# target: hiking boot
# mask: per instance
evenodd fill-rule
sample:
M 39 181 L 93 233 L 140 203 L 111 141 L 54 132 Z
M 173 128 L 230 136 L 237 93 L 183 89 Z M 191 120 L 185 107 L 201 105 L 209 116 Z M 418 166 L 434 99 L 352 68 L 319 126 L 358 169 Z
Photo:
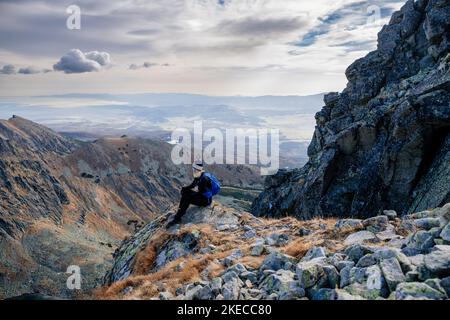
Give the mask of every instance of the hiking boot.
M 166 229 L 172 228 L 171 227 L 176 225 L 180 223 L 180 219 L 173 219 L 173 220 L 169 222 L 166 226 Z

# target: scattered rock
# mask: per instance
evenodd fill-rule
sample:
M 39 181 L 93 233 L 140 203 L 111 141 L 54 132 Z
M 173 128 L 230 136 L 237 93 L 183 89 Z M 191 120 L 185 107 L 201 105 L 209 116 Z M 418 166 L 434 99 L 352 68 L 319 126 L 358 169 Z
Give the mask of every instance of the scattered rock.
M 366 229 L 367 230 L 371 232 L 376 233 L 383 231 L 384 231 L 388 228 L 389 224 L 389 220 L 387 216 L 377 216 L 364 220 L 362 223 Z
M 387 216 L 389 220 L 395 220 L 395 219 L 397 216 L 397 212 L 394 210 L 384 210 L 383 213 L 383 215 Z
M 417 282 L 399 283 L 395 292 L 395 297 L 397 300 L 418 299 L 427 299 L 440 300 L 445 299 L 445 295 L 442 293 L 432 288 L 424 283 Z
M 395 258 L 391 258 L 389 259 L 385 259 L 380 261 L 380 267 L 387 284 L 391 292 L 395 291 L 398 284 L 406 281 L 406 279 L 403 273 L 399 263 L 397 259 Z
M 337 221 L 335 225 L 335 229 L 339 232 L 343 232 L 354 231 L 362 230 L 364 227 L 361 219 L 341 219 Z
M 367 231 L 358 231 L 360 232 L 353 233 L 348 236 L 344 241 L 344 244 L 347 246 L 354 244 L 360 244 L 367 241 L 375 240 L 376 238 L 375 234 L 373 232 Z

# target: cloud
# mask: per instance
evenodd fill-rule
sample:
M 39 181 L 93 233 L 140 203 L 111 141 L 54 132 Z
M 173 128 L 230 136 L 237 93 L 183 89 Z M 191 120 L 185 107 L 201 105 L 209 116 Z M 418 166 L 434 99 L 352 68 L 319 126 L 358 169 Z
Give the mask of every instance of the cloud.
M 43 70 L 38 69 L 32 66 L 28 66 L 30 67 L 20 68 L 18 72 L 20 74 L 37 74 L 42 72 Z
M 16 69 L 14 65 L 10 64 L 6 64 L 8 65 L 4 65 L 0 70 L 0 74 L 4 74 L 9 75 L 14 74 L 16 73 Z
M 341 31 L 351 31 L 360 28 L 361 26 L 368 25 L 371 17 L 379 20 L 380 22 L 389 17 L 395 9 L 399 3 L 405 2 L 402 0 L 374 0 L 369 2 L 365 1 L 359 1 L 347 3 L 331 11 L 324 15 L 317 18 L 317 22 L 299 41 L 291 43 L 292 44 L 299 47 L 308 47 L 313 45 L 320 37 L 330 33 L 337 34 Z M 378 17 L 374 15 L 379 15 Z
M 110 56 L 107 52 L 103 52 L 93 51 L 85 53 L 78 49 L 72 49 L 61 58 L 53 67 L 55 71 L 62 71 L 68 74 L 77 73 L 81 73 L 97 71 L 101 70 L 104 67 L 108 67 L 111 63 Z
M 162 64 L 149 62 L 145 62 L 141 65 L 139 65 L 132 63 L 134 64 L 129 65 L 129 69 L 132 70 L 136 70 L 144 68 L 151 68 L 157 66 L 167 67 L 171 65 L 167 63 Z
M 53 71 L 49 69 L 42 69 L 32 66 L 25 67 L 19 68 L 18 72 L 17 69 L 14 65 L 10 64 L 8 64 L 3 66 L 0 70 L 0 74 L 10 75 L 14 74 L 33 75 L 31 74 L 47 73 Z
M 264 37 L 285 35 L 297 31 L 307 25 L 306 22 L 297 17 L 289 18 L 267 18 L 265 19 L 252 17 L 248 17 L 240 20 L 227 20 L 220 23 L 215 29 L 219 33 L 240 36 L 259 36 Z

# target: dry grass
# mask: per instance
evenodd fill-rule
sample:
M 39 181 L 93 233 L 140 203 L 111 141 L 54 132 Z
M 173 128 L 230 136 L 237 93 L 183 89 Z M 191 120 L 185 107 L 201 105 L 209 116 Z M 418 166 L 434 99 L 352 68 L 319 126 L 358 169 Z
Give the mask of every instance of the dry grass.
M 186 284 L 200 280 L 206 276 L 209 279 L 219 276 L 224 272 L 226 268 L 218 261 L 228 256 L 236 249 L 240 249 L 244 256 L 236 261 L 252 269 L 258 269 L 266 256 L 255 257 L 250 255 L 253 239 L 246 239 L 242 237 L 245 231 L 242 227 L 235 231 L 218 231 L 213 226 L 206 224 L 184 227 L 176 235 L 161 231 L 154 235 L 145 248 L 137 254 L 133 275 L 127 279 L 113 284 L 109 287 L 97 290 L 95 298 L 104 299 L 149 299 L 157 297 L 160 291 L 168 291 L 174 294 L 176 289 Z M 256 220 L 244 214 L 239 222 L 243 225 L 251 225 L 257 233 L 257 237 L 264 237 L 274 232 L 289 234 L 290 240 L 288 244 L 279 248 L 281 252 L 299 259 L 305 255 L 308 250 L 315 246 L 325 246 L 329 252 L 335 252 L 343 248 L 342 241 L 352 231 L 348 230 L 339 233 L 334 230 L 336 219 L 317 219 L 306 221 L 299 221 L 293 218 L 273 219 L 260 219 Z M 206 247 L 209 243 L 216 247 L 212 253 L 196 256 L 188 255 L 171 262 L 158 271 L 149 274 L 153 268 L 156 257 L 159 251 L 168 241 L 182 237 L 187 233 L 196 232 L 200 234 L 198 241 L 199 247 Z M 298 233 L 301 228 L 312 230 L 312 234 L 305 236 L 299 236 Z M 134 290 L 123 292 L 128 287 Z

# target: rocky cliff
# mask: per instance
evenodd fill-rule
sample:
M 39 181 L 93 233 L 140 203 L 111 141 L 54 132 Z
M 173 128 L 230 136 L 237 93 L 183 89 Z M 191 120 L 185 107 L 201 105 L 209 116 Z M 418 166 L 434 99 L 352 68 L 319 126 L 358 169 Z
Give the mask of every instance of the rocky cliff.
M 389 24 L 383 27 L 378 36 L 378 48 L 365 57 L 354 62 L 347 70 L 348 85 L 342 93 L 331 93 L 325 96 L 325 106 L 316 116 L 317 124 L 313 139 L 309 147 L 309 162 L 300 170 L 282 171 L 267 180 L 265 190 L 254 203 L 252 211 L 255 215 L 275 217 L 290 215 L 303 219 L 319 216 L 343 216 L 366 217 L 377 215 L 385 209 L 394 209 L 400 214 L 406 214 L 442 205 L 450 200 L 450 2 L 446 0 L 410 0 L 397 12 L 393 14 Z

